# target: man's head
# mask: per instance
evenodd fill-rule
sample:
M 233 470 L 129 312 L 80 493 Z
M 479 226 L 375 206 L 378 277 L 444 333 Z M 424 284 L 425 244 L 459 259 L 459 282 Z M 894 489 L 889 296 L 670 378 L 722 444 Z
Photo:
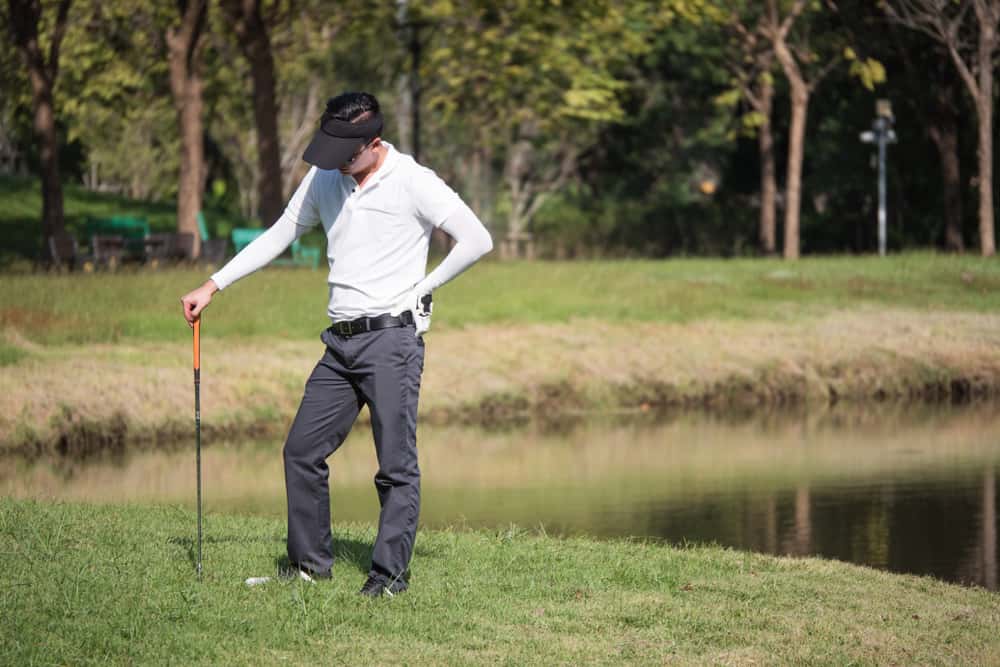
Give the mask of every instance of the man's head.
M 318 130 L 303 156 L 304 160 L 323 169 L 338 169 L 347 175 L 362 172 L 371 167 L 378 159 L 377 150 L 381 144 L 380 135 L 384 125 L 378 101 L 372 94 L 348 92 L 329 99 Z

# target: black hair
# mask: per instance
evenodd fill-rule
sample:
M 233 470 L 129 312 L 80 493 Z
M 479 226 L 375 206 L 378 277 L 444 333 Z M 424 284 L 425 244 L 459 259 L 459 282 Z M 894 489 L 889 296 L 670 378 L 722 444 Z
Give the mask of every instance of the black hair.
M 346 92 L 331 98 L 327 101 L 326 114 L 336 120 L 350 122 L 365 120 L 380 112 L 380 105 L 374 96 L 365 92 Z

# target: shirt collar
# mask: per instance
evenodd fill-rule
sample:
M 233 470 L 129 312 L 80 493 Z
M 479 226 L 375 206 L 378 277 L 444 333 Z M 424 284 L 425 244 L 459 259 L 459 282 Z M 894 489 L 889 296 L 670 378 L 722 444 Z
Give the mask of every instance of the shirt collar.
M 383 140 L 381 144 L 387 147 L 387 154 L 385 159 L 379 169 L 375 172 L 374 176 L 377 180 L 381 180 L 387 176 L 398 163 L 400 154 L 391 143 Z

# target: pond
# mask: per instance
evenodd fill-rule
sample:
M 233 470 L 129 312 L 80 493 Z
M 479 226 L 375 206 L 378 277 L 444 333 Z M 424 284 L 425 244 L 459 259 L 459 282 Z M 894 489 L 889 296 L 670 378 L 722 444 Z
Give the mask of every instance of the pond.
M 1000 417 L 995 403 L 962 407 L 887 406 L 726 416 L 692 413 L 663 418 L 635 415 L 577 421 L 559 428 L 529 424 L 500 431 L 422 426 L 418 435 L 423 475 L 421 526 L 506 529 L 512 526 L 557 535 L 653 538 L 675 543 L 710 543 L 774 554 L 817 555 L 906 573 L 927 574 L 951 581 L 997 589 L 997 478 L 1000 473 Z M 194 437 L 189 447 L 169 451 L 137 452 L 112 460 L 85 462 L 0 460 L 0 493 L 8 496 L 112 502 L 133 501 L 195 505 Z M 211 513 L 239 513 L 284 517 L 285 506 L 280 439 L 267 441 L 214 443 L 203 450 L 204 507 L 209 531 Z M 333 520 L 377 521 L 378 509 L 373 483 L 375 462 L 370 429 L 360 423 L 341 449 L 330 459 Z

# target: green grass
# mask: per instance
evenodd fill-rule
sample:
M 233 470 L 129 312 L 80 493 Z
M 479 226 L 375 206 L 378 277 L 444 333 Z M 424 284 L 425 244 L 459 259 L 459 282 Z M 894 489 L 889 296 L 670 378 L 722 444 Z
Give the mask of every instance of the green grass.
M 676 548 L 640 542 L 550 538 L 514 528 L 495 532 L 423 531 L 417 536 L 411 590 L 392 599 L 366 600 L 357 595 L 368 561 L 374 528 L 361 525 L 336 525 L 334 580 L 311 585 L 296 581 L 249 588 L 241 582 L 248 576 L 272 573 L 284 554 L 284 522 L 243 517 L 208 515 L 205 520 L 204 577 L 199 583 L 193 571 L 195 522 L 192 512 L 173 507 L 101 506 L 20 502 L 0 499 L 0 548 L 5 576 L 0 581 L 0 662 L 7 664 L 658 664 L 754 663 L 779 664 L 986 664 L 995 662 L 1000 646 L 1000 595 L 822 560 L 777 558 L 710 547 Z
M 0 340 L 0 367 L 16 364 L 29 356 L 27 352 L 20 348 Z
M 686 322 L 708 319 L 789 321 L 842 309 L 897 307 L 926 311 L 995 312 L 1000 306 L 1000 262 L 994 259 L 915 252 L 883 259 L 875 257 L 819 257 L 791 263 L 770 259 L 676 259 L 660 261 L 514 262 L 483 262 L 437 292 L 434 328 L 438 329 L 478 323 L 518 324 L 589 319 L 619 321 Z M 71 275 L 9 274 L 2 277 L 6 288 L 0 292 L 0 328 L 15 328 L 32 341 L 47 343 L 114 342 L 124 340 L 174 341 L 186 335 L 179 304 L 180 296 L 208 279 L 207 269 L 177 269 L 173 270 Z M 326 325 L 326 271 L 270 268 L 248 277 L 218 295 L 206 315 L 206 335 L 222 338 L 280 337 L 313 340 Z

